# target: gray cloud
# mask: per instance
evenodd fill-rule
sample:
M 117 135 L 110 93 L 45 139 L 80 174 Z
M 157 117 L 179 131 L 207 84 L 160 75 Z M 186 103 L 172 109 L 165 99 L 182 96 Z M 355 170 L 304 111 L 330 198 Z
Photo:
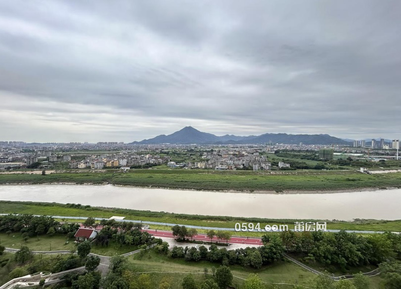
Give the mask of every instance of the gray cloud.
M 4 139 L 20 139 L 28 141 L 97 141 L 111 138 L 125 141 L 138 140 L 162 133 L 170 133 L 188 124 L 212 133 L 257 134 L 268 132 L 307 133 L 328 133 L 336 136 L 352 138 L 377 137 L 398 138 L 401 106 L 399 92 L 401 88 L 401 41 L 399 34 L 401 23 L 398 13 L 401 9 L 400 1 L 355 1 L 346 4 L 336 1 L 294 1 L 290 2 L 254 1 L 250 4 L 243 1 L 116 1 L 112 3 L 93 1 L 78 2 L 70 1 L 11 1 L 0 3 L 0 131 Z

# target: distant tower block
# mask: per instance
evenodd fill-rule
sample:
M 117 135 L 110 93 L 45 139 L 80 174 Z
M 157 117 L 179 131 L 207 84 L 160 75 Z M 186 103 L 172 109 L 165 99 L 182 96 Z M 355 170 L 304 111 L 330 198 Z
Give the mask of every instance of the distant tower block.
M 392 147 L 393 148 L 397 149 L 396 150 L 396 160 L 399 160 L 399 140 L 397 139 L 398 140 L 393 140 Z

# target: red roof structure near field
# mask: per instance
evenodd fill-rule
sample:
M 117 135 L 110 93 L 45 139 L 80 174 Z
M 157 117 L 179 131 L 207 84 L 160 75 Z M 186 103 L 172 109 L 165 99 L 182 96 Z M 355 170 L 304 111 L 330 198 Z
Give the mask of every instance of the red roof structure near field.
M 84 228 L 79 228 L 75 234 L 74 236 L 76 239 L 85 240 L 92 239 L 96 237 L 97 233 L 94 229 Z

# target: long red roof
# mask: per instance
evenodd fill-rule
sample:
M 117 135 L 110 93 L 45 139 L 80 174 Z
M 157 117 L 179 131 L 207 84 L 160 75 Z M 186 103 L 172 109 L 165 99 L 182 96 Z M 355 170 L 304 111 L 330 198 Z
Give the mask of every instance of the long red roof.
M 89 238 L 91 235 L 95 230 L 93 229 L 79 228 L 75 234 L 74 237 L 78 238 L 79 237 Z

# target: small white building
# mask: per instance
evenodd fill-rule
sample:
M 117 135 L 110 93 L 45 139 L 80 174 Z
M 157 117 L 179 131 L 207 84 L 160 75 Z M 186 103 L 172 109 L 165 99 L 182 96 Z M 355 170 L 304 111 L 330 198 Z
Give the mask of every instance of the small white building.
M 78 165 L 78 169 L 85 169 L 86 168 L 86 164 L 84 162 L 80 162 Z
M 290 164 L 283 162 L 280 161 L 278 164 L 278 165 L 280 169 L 283 168 L 290 168 Z
M 96 161 L 92 163 L 91 166 L 92 169 L 103 169 L 104 167 L 104 162 L 102 161 Z

